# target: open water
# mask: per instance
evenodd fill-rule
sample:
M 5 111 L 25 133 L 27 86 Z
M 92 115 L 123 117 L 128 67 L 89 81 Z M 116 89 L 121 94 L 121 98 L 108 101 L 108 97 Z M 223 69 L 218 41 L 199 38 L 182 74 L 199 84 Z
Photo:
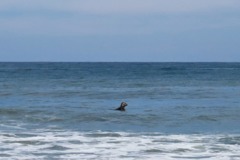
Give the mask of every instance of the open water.
M 29 160 L 38 159 L 67 159 L 71 160 L 84 159 L 138 159 L 162 159 L 166 160 L 181 159 L 197 159 L 236 160 L 240 159 L 240 63 L 0 63 L 0 159 L 8 160 L 17 159 Z M 114 110 L 123 101 L 129 103 L 124 112 Z

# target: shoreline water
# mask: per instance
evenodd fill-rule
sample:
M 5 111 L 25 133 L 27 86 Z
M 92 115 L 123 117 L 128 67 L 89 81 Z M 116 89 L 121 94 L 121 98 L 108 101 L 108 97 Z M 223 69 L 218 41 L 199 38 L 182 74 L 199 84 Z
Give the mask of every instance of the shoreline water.
M 183 134 L 175 135 L 167 135 L 159 133 L 138 133 L 116 132 L 103 132 L 99 131 L 95 132 L 73 132 L 58 130 L 53 131 L 41 130 L 37 130 L 34 132 L 23 132 L 13 134 L 11 133 L 1 133 L 0 136 L 1 152 L 0 157 L 7 159 L 80 159 L 123 159 L 167 159 L 168 160 L 177 159 L 239 159 L 240 146 L 240 135 L 224 135 L 220 134 L 216 135 L 209 135 L 193 134 L 187 135 Z
M 215 159 L 234 160 L 240 159 L 238 155 L 240 142 L 240 103 L 239 99 L 240 91 L 240 63 L 0 63 L 0 159 L 106 159 Z M 122 101 L 126 101 L 128 105 L 125 112 L 114 111 Z

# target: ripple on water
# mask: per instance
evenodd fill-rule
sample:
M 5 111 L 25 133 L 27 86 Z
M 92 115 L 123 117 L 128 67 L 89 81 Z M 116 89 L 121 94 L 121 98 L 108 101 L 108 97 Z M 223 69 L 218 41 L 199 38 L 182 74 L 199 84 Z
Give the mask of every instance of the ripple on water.
M 232 145 L 240 145 L 240 136 L 236 136 L 232 137 L 228 137 L 220 138 L 219 141 L 220 143 Z

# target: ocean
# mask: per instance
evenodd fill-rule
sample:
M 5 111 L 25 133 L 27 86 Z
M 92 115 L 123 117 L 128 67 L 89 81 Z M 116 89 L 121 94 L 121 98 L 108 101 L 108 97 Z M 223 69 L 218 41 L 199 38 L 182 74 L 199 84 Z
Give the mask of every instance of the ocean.
M 176 159 L 227 160 L 240 160 L 240 63 L 0 63 L 0 159 L 32 160 L 37 159 L 44 160 L 61 159 L 65 160 L 92 159 L 104 160 L 109 159 L 125 159 L 129 160 L 154 159 L 172 160 Z M 122 101 L 127 103 L 126 111 L 115 111 Z

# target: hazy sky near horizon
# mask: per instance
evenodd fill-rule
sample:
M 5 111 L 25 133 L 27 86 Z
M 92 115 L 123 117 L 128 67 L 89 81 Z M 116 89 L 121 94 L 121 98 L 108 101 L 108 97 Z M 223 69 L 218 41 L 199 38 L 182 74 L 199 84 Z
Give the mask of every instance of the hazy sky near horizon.
M 168 61 L 175 62 L 198 61 L 207 62 L 211 61 L 232 62 L 240 62 L 240 0 L 130 0 L 24 0 L 0 0 L 0 61 L 105 61 L 143 61 L 164 62 Z

